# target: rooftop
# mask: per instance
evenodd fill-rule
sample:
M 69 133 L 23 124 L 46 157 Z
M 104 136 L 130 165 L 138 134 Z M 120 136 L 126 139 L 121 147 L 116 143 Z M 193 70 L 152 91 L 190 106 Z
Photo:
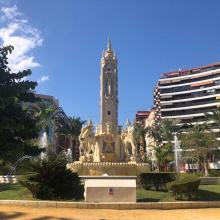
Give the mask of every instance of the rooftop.
M 206 66 L 197 67 L 189 69 L 173 71 L 171 72 L 166 72 L 161 74 L 161 78 L 167 78 L 181 76 L 192 74 L 194 74 L 207 71 L 215 69 L 216 67 L 220 67 L 220 62 L 216 62 L 216 63 L 206 65 Z

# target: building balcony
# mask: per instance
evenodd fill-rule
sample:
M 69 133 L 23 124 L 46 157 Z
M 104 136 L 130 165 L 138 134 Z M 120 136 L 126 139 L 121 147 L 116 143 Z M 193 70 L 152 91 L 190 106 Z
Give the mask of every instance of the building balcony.
M 216 89 L 209 89 L 201 91 L 197 91 L 197 92 L 181 94 L 173 95 L 164 95 L 160 97 L 161 102 L 170 101 L 174 102 L 189 101 L 191 99 L 193 100 L 202 99 L 213 95 L 217 95 L 215 97 L 219 96 L 220 92 L 220 88 Z
M 165 83 L 163 81 L 159 80 L 159 84 L 157 89 L 170 88 L 175 87 L 179 87 L 187 85 L 191 85 L 189 84 L 194 83 L 210 80 L 213 80 L 214 81 L 219 79 L 220 75 L 220 68 L 218 73 L 212 75 L 208 75 L 197 78 L 193 78 L 185 79 L 181 80 L 181 79 L 173 81 L 171 79 L 169 82 Z
M 216 85 L 212 86 L 206 86 L 208 87 L 204 86 L 197 89 L 192 88 L 194 89 L 187 88 L 189 89 L 182 91 L 171 92 L 167 93 L 161 93 L 160 95 L 161 97 L 165 96 L 178 95 L 192 93 L 204 91 L 209 90 L 220 89 L 220 85 Z
M 215 74 L 219 72 L 220 67 L 219 63 L 218 65 L 202 69 L 200 68 L 198 68 L 198 71 L 191 71 L 193 70 L 185 71 L 178 71 L 171 73 L 166 73 L 161 77 L 160 81 L 166 82 L 170 80 L 177 80 L 182 79 L 195 78 L 203 76 Z
M 163 117 L 176 116 L 180 116 L 180 119 L 182 115 L 184 119 L 185 118 L 189 118 L 191 117 L 191 118 L 195 116 L 196 117 L 201 116 L 205 116 L 206 113 L 210 113 L 211 114 L 216 109 L 217 105 L 213 106 L 210 106 L 202 108 L 193 109 L 177 110 L 178 111 L 173 110 L 167 111 L 162 111 L 161 109 L 161 116 Z
M 159 90 L 173 88 L 187 86 L 196 83 L 205 83 L 211 80 L 215 82 L 216 81 L 220 80 L 220 73 L 216 75 L 213 75 L 204 77 L 201 79 L 191 79 L 182 81 L 178 83 L 179 84 L 174 83 L 167 85 L 163 86 L 165 85 L 159 85 L 158 88 Z
M 200 94 L 196 94 L 199 96 L 193 96 L 195 97 L 189 96 L 188 97 L 190 98 L 183 98 L 183 99 L 181 98 L 175 99 L 175 97 L 172 97 L 174 98 L 166 101 L 161 101 L 160 104 L 163 105 L 171 105 L 175 103 L 189 102 L 193 101 L 194 102 L 198 100 L 207 100 L 213 98 L 215 100 L 216 98 L 217 100 L 220 95 L 220 91 L 215 91 L 219 93 L 215 94 L 211 94 L 211 95 L 207 93 Z M 195 95 L 194 93 L 193 95 Z
M 164 111 L 168 109 L 176 109 L 174 110 L 183 109 L 187 109 L 192 107 L 193 108 L 203 108 L 200 106 L 205 106 L 211 104 L 215 104 L 219 103 L 220 106 L 220 99 L 219 101 L 220 96 L 216 97 L 215 97 L 207 99 L 200 99 L 191 101 L 187 101 L 174 103 L 161 103 L 161 107 Z
M 161 89 L 160 92 L 161 94 L 165 93 L 169 93 L 185 91 L 193 90 L 198 89 L 207 88 L 211 87 L 210 88 L 215 86 L 220 85 L 220 80 L 212 81 L 214 80 L 208 80 L 204 82 L 192 83 L 189 85 L 179 87 L 175 87 L 171 88 Z

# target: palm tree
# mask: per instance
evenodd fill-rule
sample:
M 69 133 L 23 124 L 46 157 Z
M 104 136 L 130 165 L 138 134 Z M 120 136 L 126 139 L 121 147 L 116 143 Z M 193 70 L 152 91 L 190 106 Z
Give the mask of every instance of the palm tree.
M 208 124 L 208 122 L 207 125 L 209 125 L 210 128 L 213 128 L 213 122 L 219 129 L 220 127 L 220 110 L 218 107 L 217 109 L 211 112 L 212 113 L 207 113 L 206 112 L 205 117 L 207 120 L 208 121 L 212 122 Z
M 138 123 L 134 125 L 134 135 L 136 142 L 137 143 L 138 143 L 140 147 L 145 150 L 146 149 L 146 145 L 145 136 L 147 131 L 148 130 L 144 128 L 141 124 Z
M 80 119 L 80 117 L 68 117 L 64 114 L 66 113 L 59 114 L 62 112 L 60 112 L 55 121 L 56 121 L 56 132 L 62 135 L 65 135 L 69 137 L 69 146 L 72 151 L 74 159 L 74 160 L 78 158 L 77 157 L 78 152 L 75 152 L 78 150 L 79 144 L 79 137 L 81 130 L 82 127 L 85 122 Z
M 177 133 L 178 135 L 180 127 L 178 126 L 178 122 L 177 120 L 165 119 L 161 119 L 151 126 L 146 128 L 146 130 L 147 134 L 155 140 L 155 155 L 157 159 L 158 167 L 159 171 L 160 169 L 164 170 L 171 161 L 173 161 L 172 142 L 174 138 L 174 134 Z
M 40 126 L 42 130 L 46 131 L 47 135 L 49 135 L 49 130 L 51 126 L 52 128 L 53 120 L 53 115 L 56 110 L 57 109 L 50 107 L 45 106 L 47 105 L 41 104 L 40 103 L 40 107 L 39 118 L 40 118 L 39 123 L 38 125 Z
M 83 194 L 83 188 L 80 182 L 80 179 L 77 174 L 70 171 L 70 169 L 67 169 L 66 166 L 67 161 L 65 156 L 61 154 L 57 155 L 49 150 L 45 158 L 40 159 L 31 160 L 29 165 L 27 169 L 28 173 L 25 175 L 19 177 L 19 183 L 28 189 L 32 194 L 33 198 L 52 200 L 56 200 L 65 199 L 70 200 L 74 198 L 77 199 L 81 198 Z
M 163 170 L 168 170 L 168 164 L 174 160 L 172 145 L 168 144 L 164 144 L 161 148 L 161 146 L 156 146 L 155 149 L 155 155 L 157 159 L 158 167 L 159 171 L 161 170 L 165 171 Z
M 220 124 L 220 109 L 219 108 L 215 109 L 212 113 L 213 114 L 208 114 L 206 115 L 210 115 L 212 119 L 216 122 L 218 122 L 219 126 Z

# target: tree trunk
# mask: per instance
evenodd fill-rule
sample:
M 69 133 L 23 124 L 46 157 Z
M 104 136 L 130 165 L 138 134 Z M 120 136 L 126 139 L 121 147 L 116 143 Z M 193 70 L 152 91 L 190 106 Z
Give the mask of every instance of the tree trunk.
M 208 176 L 209 173 L 208 168 L 208 164 L 206 158 L 204 158 L 204 170 L 205 176 Z

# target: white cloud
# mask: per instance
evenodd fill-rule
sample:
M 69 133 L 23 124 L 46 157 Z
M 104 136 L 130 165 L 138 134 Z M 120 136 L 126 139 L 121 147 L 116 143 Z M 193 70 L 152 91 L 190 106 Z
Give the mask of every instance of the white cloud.
M 9 60 L 9 66 L 13 72 L 17 72 L 25 69 L 32 68 L 40 66 L 39 62 L 34 61 L 34 56 L 30 54 L 31 50 L 37 47 L 42 45 L 43 40 L 40 34 L 39 30 L 31 26 L 28 20 L 18 9 L 16 5 L 12 7 L 1 7 L 1 14 L 0 21 L 4 21 L 5 25 L 4 27 L 0 28 L 0 38 L 2 41 L 2 45 L 7 46 L 5 45 L 10 45 L 14 46 L 14 50 L 12 54 L 8 56 Z
M 23 16 L 24 15 L 20 12 L 18 10 L 16 5 L 12 6 L 14 7 L 10 7 L 6 8 L 8 7 L 3 7 L 1 10 L 4 14 L 5 17 L 9 19 L 13 19 L 17 17 Z
M 42 83 L 49 80 L 49 76 L 47 75 L 45 75 L 41 77 L 39 81 L 38 79 L 38 83 Z

